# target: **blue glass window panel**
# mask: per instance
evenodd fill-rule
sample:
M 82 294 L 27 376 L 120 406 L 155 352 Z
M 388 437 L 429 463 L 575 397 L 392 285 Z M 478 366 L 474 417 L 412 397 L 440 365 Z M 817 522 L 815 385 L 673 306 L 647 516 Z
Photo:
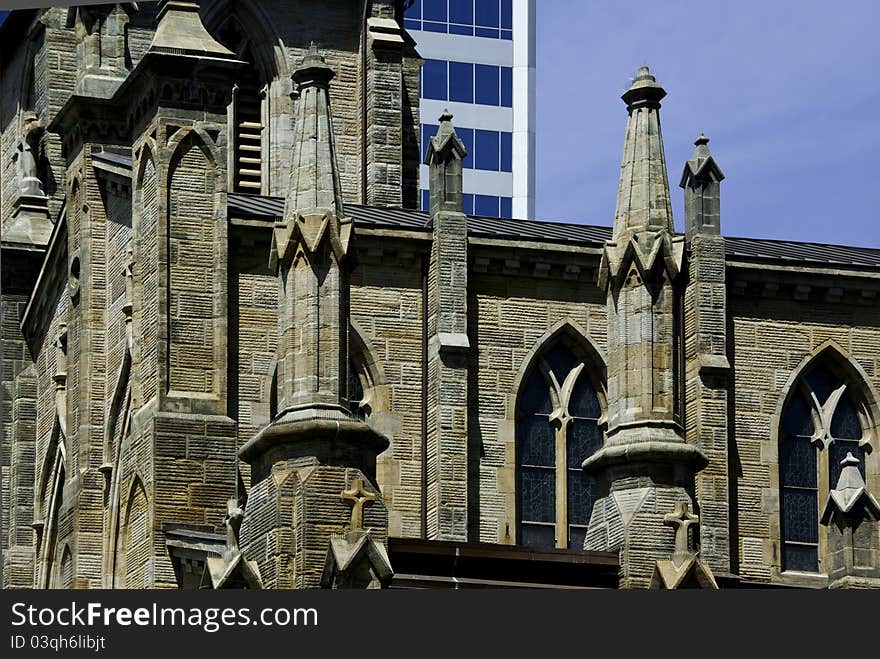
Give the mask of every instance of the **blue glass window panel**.
M 522 523 L 521 525 L 519 543 L 524 546 L 539 548 L 555 548 L 555 526 L 551 525 L 541 525 Z
M 569 526 L 569 540 L 568 549 L 583 549 L 587 530 L 587 528 L 583 527 Z
M 508 172 L 512 172 L 512 133 L 504 132 L 500 132 L 501 160 L 501 171 Z
M 473 169 L 474 163 L 474 129 L 464 128 L 456 128 L 456 132 L 464 145 L 467 153 L 462 162 L 462 167 L 466 169 Z
M 498 106 L 500 95 L 499 66 L 476 64 L 475 69 L 475 103 L 480 104 Z
M 550 423 L 547 416 L 533 414 L 522 417 L 519 426 L 519 443 L 518 448 L 519 464 L 529 466 L 555 467 L 555 429 Z
M 430 211 L 430 194 L 429 190 L 421 190 L 421 209 L 424 211 Z
M 580 469 L 583 461 L 601 447 L 603 436 L 602 431 L 595 420 L 573 419 L 566 431 L 567 467 L 573 469 Z
M 817 366 L 807 374 L 806 379 L 808 384 L 816 396 L 820 404 L 824 404 L 832 391 L 838 387 L 840 383 L 828 369 L 823 366 Z
M 511 30 L 501 30 L 501 39 L 508 40 L 512 40 L 512 34 L 513 34 Z
M 405 12 L 405 17 L 417 19 L 421 18 L 421 8 L 422 0 L 415 0 L 410 7 L 407 8 Z
M 472 26 L 473 24 L 473 0 L 449 0 L 449 22 Z
M 799 394 L 795 394 L 789 402 L 783 415 L 781 427 L 784 434 L 792 436 L 800 436 L 807 437 L 812 436 L 814 429 L 810 407 L 804 397 Z
M 520 495 L 521 517 L 522 521 L 541 522 L 555 522 L 555 471 L 551 469 L 532 467 L 520 467 Z
M 474 31 L 474 36 L 488 38 L 499 39 L 499 30 L 495 29 L 476 27 Z
M 449 100 L 454 101 L 468 103 L 473 103 L 474 71 L 474 65 L 470 63 L 449 62 Z
M 507 218 L 512 218 L 512 198 L 508 197 L 500 197 L 500 217 Z
M 845 439 L 853 439 L 857 440 L 862 438 L 862 430 L 857 411 L 849 395 L 846 391 L 838 402 L 831 424 L 831 433 L 834 438 Z
M 809 488 L 815 488 L 817 484 L 817 449 L 808 439 L 785 439 L 780 443 L 779 460 L 780 483 L 783 487 L 790 486 Z
M 474 195 L 470 193 L 462 193 L 463 207 L 463 212 L 467 214 L 473 214 L 474 202 Z
M 486 27 L 499 28 L 499 0 L 475 0 L 475 25 Z
M 512 0 L 501 0 L 500 5 L 500 27 L 512 30 Z
M 513 83 L 513 71 L 511 67 L 501 67 L 500 75 L 501 81 L 501 106 L 506 107 L 512 107 Z
M 596 390 L 584 369 L 579 377 L 572 392 L 572 394 L 569 404 L 569 413 L 575 417 L 581 417 L 591 419 L 598 419 L 601 415 L 601 408 Z
M 499 133 L 496 131 L 489 131 L 476 129 L 475 134 L 475 161 L 476 169 L 494 171 L 498 171 L 499 167 Z M 497 206 L 497 197 L 495 197 L 496 203 Z M 495 214 L 498 212 L 496 207 Z
M 562 385 L 567 375 L 576 365 L 576 359 L 573 353 L 563 344 L 557 341 L 545 354 L 543 358 L 555 376 L 559 384 Z
M 449 33 L 458 35 L 473 36 L 474 29 L 473 26 L 466 26 L 462 25 L 450 24 L 449 27 Z
M 817 546 L 807 545 L 794 545 L 785 543 L 783 546 L 783 569 L 810 572 L 818 572 L 818 550 Z
M 499 198 L 495 196 L 480 195 L 475 195 L 474 210 L 474 214 L 476 215 L 488 217 L 498 217 L 499 207 Z
M 426 20 L 446 22 L 448 17 L 447 10 L 447 0 L 423 0 L 423 18 Z
M 447 23 L 440 23 L 425 21 L 422 24 L 423 31 L 432 32 L 443 33 L 447 32 Z
M 447 100 L 447 61 L 439 60 L 426 59 L 423 68 L 422 76 L 423 84 L 422 98 L 438 100 Z
M 865 453 L 863 448 L 859 447 L 858 441 L 850 441 L 834 440 L 828 448 L 829 454 L 829 487 L 832 489 L 836 488 L 842 469 L 841 461 L 851 452 L 854 457 L 859 460 L 858 468 L 864 480 L 865 477 Z
M 431 138 L 436 135 L 439 129 L 439 125 L 426 124 L 422 124 L 422 129 L 421 133 L 422 139 L 422 159 L 427 155 L 428 145 Z
M 533 368 L 520 395 L 519 404 L 521 411 L 525 414 L 549 414 L 552 410 L 550 395 L 550 388 L 539 368 Z
M 818 505 L 817 493 L 813 490 L 789 489 L 782 489 L 783 541 L 789 541 L 811 543 L 818 543 Z
M 404 21 L 404 27 L 408 30 L 415 30 L 419 31 L 422 29 L 422 25 L 421 21 L 405 18 Z
M 567 512 L 569 524 L 588 525 L 593 505 L 595 493 L 595 478 L 581 470 L 575 470 L 569 469 L 567 476 Z

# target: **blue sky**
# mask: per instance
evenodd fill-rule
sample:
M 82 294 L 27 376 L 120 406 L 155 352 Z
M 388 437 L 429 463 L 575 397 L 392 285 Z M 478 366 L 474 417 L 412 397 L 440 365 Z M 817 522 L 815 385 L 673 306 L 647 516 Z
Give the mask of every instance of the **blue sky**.
M 877 209 L 880 168 L 880 133 L 871 117 L 880 103 L 880 79 L 876 74 L 880 52 L 877 35 L 880 13 L 876 0 L 821 1 L 743 0 L 739 2 L 664 0 L 632 0 L 626 3 L 573 0 L 537 1 L 537 217 L 606 225 L 612 224 L 627 109 L 619 97 L 640 65 L 647 64 L 668 93 L 660 113 L 672 190 L 676 228 L 683 231 L 682 191 L 677 186 L 684 161 L 692 155 L 693 141 L 702 130 L 711 138 L 710 149 L 727 177 L 722 186 L 722 233 L 732 236 L 746 236 L 880 247 L 880 214 Z
M 843 4 L 816 0 L 743 0 L 739 2 L 667 0 L 634 0 L 624 3 L 594 0 L 538 0 L 537 5 L 537 218 L 608 225 L 612 224 L 626 114 L 620 95 L 639 66 L 647 64 L 669 93 L 661 113 L 677 230 L 683 230 L 682 194 L 677 184 L 684 161 L 691 155 L 693 139 L 703 130 L 711 139 L 710 148 L 727 177 L 722 186 L 722 230 L 726 235 L 798 240 L 880 247 L 880 217 L 875 200 L 880 161 L 880 135 L 871 116 L 880 103 L 880 84 L 878 80 L 880 4 L 873 0 L 849 0 Z

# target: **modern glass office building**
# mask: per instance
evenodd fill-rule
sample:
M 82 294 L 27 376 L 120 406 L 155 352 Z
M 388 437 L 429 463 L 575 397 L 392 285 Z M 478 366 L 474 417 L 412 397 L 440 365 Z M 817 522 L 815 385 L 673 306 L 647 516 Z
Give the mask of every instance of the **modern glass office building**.
M 532 219 L 534 215 L 535 67 L 535 0 L 414 0 L 405 13 L 405 26 L 418 45 L 418 51 L 424 59 L 420 106 L 422 125 L 422 154 L 426 149 L 428 139 L 436 133 L 438 119 L 446 107 L 453 114 L 456 131 L 468 149 L 463 180 L 465 212 L 481 215 Z M 421 165 L 422 206 L 427 209 L 428 167 Z

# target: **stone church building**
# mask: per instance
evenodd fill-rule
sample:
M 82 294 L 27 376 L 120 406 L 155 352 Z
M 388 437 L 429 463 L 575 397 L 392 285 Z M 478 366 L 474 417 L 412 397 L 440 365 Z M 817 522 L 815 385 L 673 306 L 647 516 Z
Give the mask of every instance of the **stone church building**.
M 738 237 L 721 212 L 724 175 L 702 134 L 670 190 L 659 116 L 666 91 L 646 67 L 638 71 L 620 106 L 624 146 L 615 218 L 594 217 L 599 226 L 472 216 L 462 213 L 462 165 L 467 153 L 447 112 L 432 139 L 420 140 L 418 47 L 401 26 L 405 0 L 168 0 L 13 12 L 0 30 L 0 214 L 2 222 L 2 583 L 5 588 L 599 587 L 876 587 L 880 580 L 880 250 Z M 430 168 L 430 212 L 419 211 L 419 165 Z M 671 194 L 684 194 L 683 234 L 673 224 Z

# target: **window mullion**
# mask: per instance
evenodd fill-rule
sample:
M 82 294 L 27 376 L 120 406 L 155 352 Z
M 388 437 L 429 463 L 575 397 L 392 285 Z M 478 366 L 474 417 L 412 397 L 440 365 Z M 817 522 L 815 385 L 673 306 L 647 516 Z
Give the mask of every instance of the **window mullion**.
M 568 548 L 567 492 L 567 458 L 566 443 L 567 429 L 569 424 L 568 419 L 564 419 L 556 432 L 556 451 L 555 455 L 556 461 L 556 547 L 562 549 Z

